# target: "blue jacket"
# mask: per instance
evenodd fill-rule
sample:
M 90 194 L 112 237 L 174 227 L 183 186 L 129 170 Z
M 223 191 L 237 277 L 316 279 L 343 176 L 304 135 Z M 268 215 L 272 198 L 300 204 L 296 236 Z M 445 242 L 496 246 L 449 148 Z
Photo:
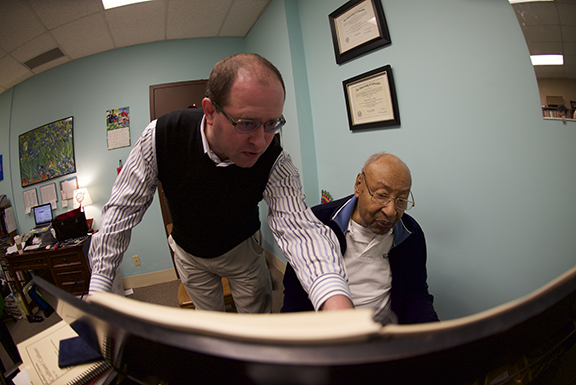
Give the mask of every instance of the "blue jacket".
M 389 259 L 392 276 L 391 301 L 391 308 L 397 317 L 400 324 L 407 324 L 439 321 L 433 306 L 433 297 L 428 291 L 426 265 L 426 245 L 423 231 L 415 220 L 405 213 L 394 228 L 394 242 L 389 254 Z M 346 245 L 345 232 L 357 200 L 356 196 L 352 195 L 335 201 L 313 207 L 312 210 L 317 218 L 333 230 L 339 241 L 342 255 L 346 252 Z M 313 306 L 290 264 L 287 264 L 284 279 L 284 302 L 281 312 L 314 311 Z

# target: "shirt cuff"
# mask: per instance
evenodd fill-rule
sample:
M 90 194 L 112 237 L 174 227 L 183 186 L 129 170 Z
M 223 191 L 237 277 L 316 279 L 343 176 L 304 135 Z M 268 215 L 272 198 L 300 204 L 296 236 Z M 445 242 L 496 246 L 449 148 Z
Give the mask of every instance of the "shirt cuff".
M 97 274 L 92 274 L 90 282 L 89 290 L 89 294 L 92 294 L 96 292 L 111 292 L 112 288 L 113 280 L 107 277 Z
M 321 276 L 311 285 L 309 296 L 314 307 L 318 311 L 325 301 L 334 296 L 339 295 L 343 295 L 348 297 L 352 303 L 351 293 L 348 284 L 343 277 L 338 274 L 330 273 Z

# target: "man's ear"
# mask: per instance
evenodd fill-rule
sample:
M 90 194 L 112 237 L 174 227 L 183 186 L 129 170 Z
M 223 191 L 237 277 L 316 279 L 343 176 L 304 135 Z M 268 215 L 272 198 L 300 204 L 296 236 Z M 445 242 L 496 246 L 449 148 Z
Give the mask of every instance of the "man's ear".
M 356 198 L 357 196 L 358 198 L 361 193 L 362 178 L 362 174 L 360 172 L 357 176 L 354 187 L 354 191 Z
M 205 97 L 202 101 L 202 106 L 204 111 L 206 122 L 211 125 L 213 124 L 214 116 L 216 112 L 216 111 L 215 107 L 210 98 Z

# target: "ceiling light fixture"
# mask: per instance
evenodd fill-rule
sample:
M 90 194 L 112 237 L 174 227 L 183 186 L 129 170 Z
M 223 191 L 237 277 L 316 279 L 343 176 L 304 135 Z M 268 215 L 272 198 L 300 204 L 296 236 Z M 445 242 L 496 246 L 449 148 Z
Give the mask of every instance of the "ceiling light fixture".
M 553 0 L 509 0 L 510 5 L 511 4 L 520 3 L 532 2 L 545 1 L 555 1 Z
M 563 59 L 563 55 L 532 55 L 530 56 L 533 66 L 542 65 L 562 65 L 564 64 Z
M 150 0 L 102 0 L 103 5 L 105 10 L 106 9 L 107 9 L 119 7 L 126 5 L 144 2 L 148 1 L 152 1 Z

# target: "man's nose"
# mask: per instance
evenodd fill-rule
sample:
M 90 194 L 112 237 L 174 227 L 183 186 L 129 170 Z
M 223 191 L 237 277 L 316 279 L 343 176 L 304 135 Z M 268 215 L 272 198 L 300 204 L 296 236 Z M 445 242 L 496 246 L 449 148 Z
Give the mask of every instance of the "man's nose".
M 381 211 L 389 218 L 395 216 L 396 214 L 395 200 L 393 199 L 391 199 L 388 203 L 381 208 Z
M 267 134 L 264 130 L 263 126 L 260 126 L 254 131 L 249 134 L 249 142 L 255 146 L 259 148 L 264 147 L 266 146 L 267 138 Z

